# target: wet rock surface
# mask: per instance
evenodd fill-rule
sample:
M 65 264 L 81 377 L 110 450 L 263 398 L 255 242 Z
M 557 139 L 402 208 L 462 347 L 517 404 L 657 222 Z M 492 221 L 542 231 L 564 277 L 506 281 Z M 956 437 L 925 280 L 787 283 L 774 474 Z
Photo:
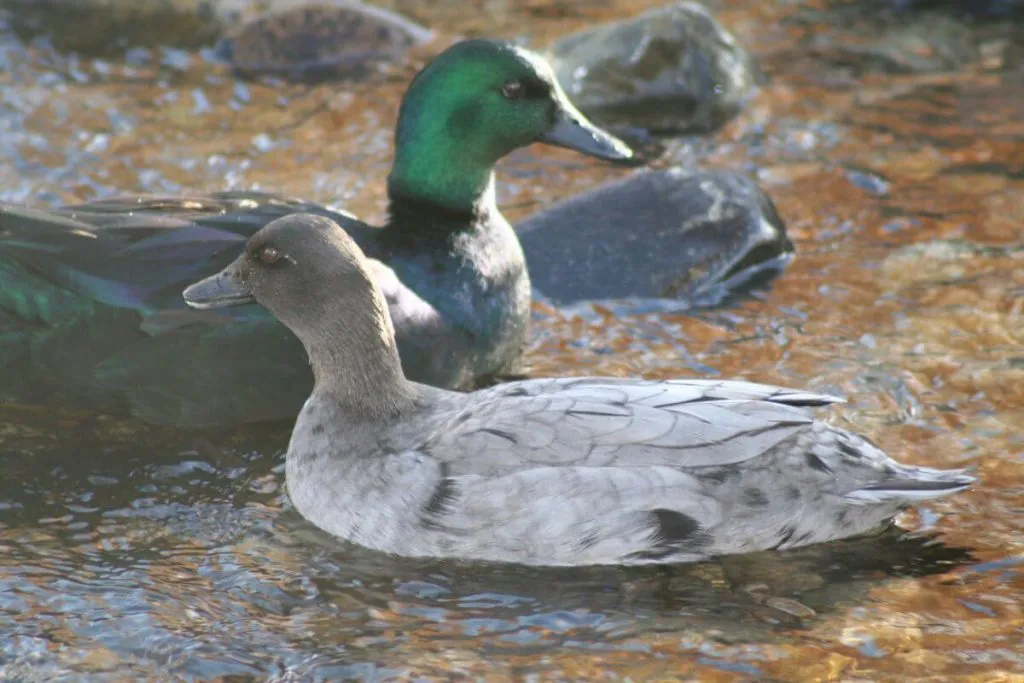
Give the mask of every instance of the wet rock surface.
M 729 293 L 764 280 L 779 272 L 791 258 L 793 247 L 786 235 L 785 226 L 769 197 L 751 180 L 727 171 L 691 171 L 676 168 L 656 171 L 642 171 L 570 198 L 521 222 L 518 227 L 534 287 L 554 303 L 622 297 L 669 297 L 685 299 L 698 306 L 718 304 Z
M 245 23 L 234 29 L 217 45 L 217 55 L 230 63 L 238 75 L 243 77 L 274 76 L 307 83 L 340 78 L 347 79 L 365 78 L 379 65 L 400 60 L 409 48 L 430 40 L 431 32 L 397 14 L 383 9 L 352 3 L 320 3 L 312 2 L 278 10 Z
M 559 39 L 549 50 L 560 83 L 584 112 L 605 123 L 627 123 L 660 132 L 708 132 L 717 128 L 736 114 L 753 91 L 758 77 L 753 60 L 730 33 L 701 5 L 695 2 L 679 2 L 629 19 L 591 28 Z

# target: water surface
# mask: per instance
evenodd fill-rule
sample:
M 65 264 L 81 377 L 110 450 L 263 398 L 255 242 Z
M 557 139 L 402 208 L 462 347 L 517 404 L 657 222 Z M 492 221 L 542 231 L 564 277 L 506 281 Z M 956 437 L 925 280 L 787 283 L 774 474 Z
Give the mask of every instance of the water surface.
M 558 312 L 539 305 L 528 361 L 533 373 L 737 377 L 840 393 L 850 400 L 832 419 L 866 433 L 901 460 L 940 467 L 974 466 L 981 479 L 976 491 L 924 505 L 899 519 L 910 539 L 893 532 L 849 543 L 661 569 L 543 570 L 394 559 L 339 543 L 313 530 L 291 510 L 282 488 L 287 425 L 250 428 L 231 433 L 180 434 L 114 418 L 0 408 L 0 633 L 0 677 L 12 680 L 278 680 L 485 677 L 489 680 L 603 680 L 699 677 L 703 680 L 896 680 L 923 674 L 991 680 L 998 672 L 1024 674 L 1024 431 L 1024 68 L 1021 36 L 1012 19 L 965 24 L 980 47 L 960 64 L 921 73 L 864 58 L 865 12 L 833 25 L 797 17 L 804 3 L 714 2 L 720 17 L 759 58 L 769 80 L 744 114 L 710 139 L 673 139 L 659 165 L 692 161 L 751 174 L 772 195 L 798 247 L 797 260 L 768 292 L 724 310 L 686 315 L 670 306 L 619 302 Z M 312 87 L 236 81 L 204 53 L 132 49 L 122 59 L 90 60 L 57 54 L 42 40 L 27 44 L 0 32 L 0 198 L 44 205 L 107 196 L 119 191 L 172 192 L 258 187 L 341 205 L 369 219 L 382 218 L 394 112 L 414 64 L 371 85 Z M 394 3 L 419 21 L 455 32 L 526 38 L 533 46 L 594 21 L 629 15 L 655 3 L 616 0 L 602 3 L 513 2 L 437 3 L 429 14 L 414 3 Z M 564 152 L 533 147 L 513 154 L 501 167 L 499 200 L 514 219 L 623 172 Z M 830 12 L 857 4 L 836 1 Z

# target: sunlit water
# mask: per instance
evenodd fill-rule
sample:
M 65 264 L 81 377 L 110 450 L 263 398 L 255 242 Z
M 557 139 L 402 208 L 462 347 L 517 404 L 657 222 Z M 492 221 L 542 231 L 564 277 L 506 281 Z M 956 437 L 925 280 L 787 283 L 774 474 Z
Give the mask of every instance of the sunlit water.
M 25 680 L 220 678 L 288 680 L 458 676 L 579 680 L 698 677 L 725 680 L 871 679 L 1024 673 L 1024 316 L 1024 86 L 1019 31 L 984 25 L 989 46 L 957 72 L 892 75 L 856 67 L 820 47 L 857 43 L 840 31 L 786 19 L 800 3 L 736 2 L 717 2 L 721 17 L 758 56 L 770 81 L 741 117 L 709 140 L 672 140 L 662 164 L 699 157 L 704 165 L 750 173 L 771 193 L 797 245 L 798 259 L 770 291 L 723 310 L 688 314 L 654 302 L 614 302 L 559 312 L 538 306 L 529 363 L 533 373 L 738 377 L 842 393 L 851 401 L 831 417 L 869 435 L 901 460 L 944 467 L 972 466 L 982 479 L 975 491 L 923 506 L 899 520 L 915 537 L 890 533 L 850 543 L 663 569 L 554 571 L 395 559 L 343 545 L 313 530 L 292 511 L 282 488 L 287 424 L 214 434 L 180 434 L 110 418 L 11 407 L 0 409 L 0 633 L 0 679 Z M 258 187 L 340 204 L 370 219 L 381 217 L 395 107 L 412 68 L 399 69 L 372 85 L 312 88 L 236 81 L 204 54 L 138 49 L 115 61 L 76 60 L 4 34 L 0 38 L 0 197 L 41 204 L 87 199 L 123 191 L 171 192 Z M 485 3 L 469 18 L 461 4 L 444 4 L 434 14 L 396 3 L 425 24 L 529 38 L 535 45 L 594 20 L 630 15 L 645 3 Z M 562 152 L 529 148 L 502 164 L 500 198 L 509 215 L 517 218 L 623 172 Z

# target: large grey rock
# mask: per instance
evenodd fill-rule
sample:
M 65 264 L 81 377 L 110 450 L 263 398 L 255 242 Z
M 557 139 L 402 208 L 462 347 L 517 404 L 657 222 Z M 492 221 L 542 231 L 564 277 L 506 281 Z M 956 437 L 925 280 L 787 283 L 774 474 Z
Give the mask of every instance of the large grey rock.
M 605 124 L 627 124 L 661 132 L 705 132 L 714 130 L 736 114 L 754 90 L 758 77 L 753 61 L 730 33 L 701 5 L 695 2 L 679 2 L 626 20 L 606 24 L 561 38 L 549 50 L 558 79 L 574 101 L 585 113 Z
M 523 221 L 517 228 L 535 289 L 556 304 L 597 299 L 667 297 L 686 299 L 696 305 L 714 305 L 738 289 L 776 274 L 790 261 L 793 248 L 773 203 L 753 181 L 726 171 L 691 171 L 675 168 L 667 170 L 641 171 L 562 202 Z
M 221 56 L 232 64 L 237 74 L 244 77 L 271 75 L 294 81 L 313 82 L 331 79 L 357 79 L 367 77 L 377 65 L 400 60 L 410 47 L 428 41 L 432 35 L 430 31 L 393 12 L 353 2 L 335 0 L 331 2 L 300 2 L 245 23 L 230 32 L 217 48 Z

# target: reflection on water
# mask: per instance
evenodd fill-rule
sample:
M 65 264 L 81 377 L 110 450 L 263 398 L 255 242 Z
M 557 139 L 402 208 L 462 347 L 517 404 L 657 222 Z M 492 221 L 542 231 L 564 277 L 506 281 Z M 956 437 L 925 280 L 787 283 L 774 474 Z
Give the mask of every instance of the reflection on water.
M 737 376 L 840 393 L 851 400 L 834 418 L 868 434 L 901 460 L 940 467 L 973 466 L 982 479 L 977 490 L 921 507 L 900 520 L 910 539 L 893 530 L 855 542 L 671 568 L 557 570 L 400 560 L 345 546 L 309 528 L 289 507 L 281 487 L 287 424 L 250 428 L 237 433 L 181 434 L 102 417 L 9 407 L 0 410 L 0 630 L 0 678 L 20 680 L 258 676 L 275 680 L 470 675 L 504 678 L 699 677 L 721 679 L 897 678 L 924 671 L 942 677 L 1024 671 L 1024 534 L 1024 316 L 1024 104 L 1019 35 L 999 24 L 967 24 L 981 36 L 977 54 L 956 70 L 885 74 L 875 58 L 856 64 L 857 30 L 788 19 L 801 3 L 722 2 L 719 15 L 758 56 L 771 81 L 743 115 L 711 140 L 669 139 L 662 165 L 678 159 L 749 172 L 771 193 L 798 247 L 797 260 L 770 291 L 720 310 L 691 313 L 663 302 L 604 302 L 562 312 L 539 304 L 528 362 L 534 374 Z M 92 198 L 118 190 L 169 191 L 258 186 L 334 203 L 378 219 L 390 154 L 390 127 L 404 80 L 340 89 L 237 82 L 200 53 L 133 49 L 121 60 L 76 60 L 0 34 L 0 197 L 43 204 Z M 565 153 L 531 148 L 514 154 L 503 166 L 501 200 L 514 218 L 622 172 Z M 529 20 L 535 45 L 596 18 L 624 16 L 653 3 L 584 3 L 578 11 L 545 13 L 503 5 L 492 27 L 444 2 L 425 23 L 517 35 Z

